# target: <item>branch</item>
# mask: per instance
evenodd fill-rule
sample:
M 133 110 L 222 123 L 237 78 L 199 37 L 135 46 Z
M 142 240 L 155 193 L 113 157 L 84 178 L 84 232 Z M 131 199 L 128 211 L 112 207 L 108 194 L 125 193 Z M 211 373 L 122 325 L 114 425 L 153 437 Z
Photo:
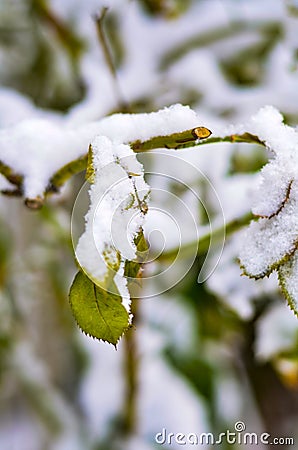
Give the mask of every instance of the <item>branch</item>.
M 12 184 L 19 188 L 22 184 L 23 180 L 23 177 L 20 175 L 16 173 L 8 166 L 2 162 L 0 160 L 0 173 Z
M 82 156 L 77 159 L 70 162 L 64 166 L 55 173 L 50 180 L 47 190 L 48 193 L 55 192 L 59 191 L 59 188 L 63 186 L 69 178 L 78 173 L 79 173 L 87 168 L 88 154 Z
M 163 148 L 177 150 L 195 147 L 208 144 L 224 142 L 235 143 L 244 143 L 257 144 L 266 147 L 265 143 L 256 136 L 249 133 L 227 135 L 223 137 L 210 137 L 211 131 L 204 127 L 200 126 L 182 132 L 166 135 L 154 137 L 146 141 L 139 140 L 129 143 L 132 149 L 137 153 Z M 46 196 L 58 192 L 60 187 L 64 185 L 72 176 L 86 169 L 88 164 L 88 154 L 86 154 L 70 162 L 57 171 L 51 178 L 44 194 Z M 14 172 L 12 169 L 0 161 L 0 173 L 5 176 L 8 181 L 16 186 L 16 191 L 9 191 L 11 195 L 20 195 L 23 191 L 23 176 Z M 39 197 L 37 202 L 33 199 L 26 199 L 26 205 L 33 209 L 37 209 L 41 207 L 43 203 L 43 199 Z
M 122 416 L 122 425 L 124 434 L 128 436 L 132 435 L 137 430 L 137 421 L 138 417 L 137 412 L 139 388 L 138 382 L 139 362 L 137 339 L 135 327 L 138 321 L 139 317 L 138 311 L 139 303 L 138 299 L 132 299 L 131 310 L 133 314 L 133 327 L 124 334 L 124 358 L 123 365 L 125 380 L 125 392 Z
M 252 143 L 264 146 L 266 144 L 256 136 L 249 133 L 227 135 L 223 137 L 194 137 L 194 130 L 201 129 L 208 130 L 203 127 L 198 127 L 191 130 L 188 130 L 181 133 L 176 133 L 166 136 L 159 136 L 143 142 L 139 141 L 136 141 L 131 144 L 132 149 L 137 153 L 150 150 L 161 148 L 175 149 L 175 150 L 199 146 L 200 145 L 223 142 L 236 143 Z M 185 140 L 185 142 L 181 141 Z
M 33 6 L 40 20 L 44 22 L 55 34 L 61 43 L 67 51 L 73 60 L 76 61 L 80 54 L 84 46 L 84 44 L 80 37 L 65 23 L 51 10 L 46 0 L 33 0 Z

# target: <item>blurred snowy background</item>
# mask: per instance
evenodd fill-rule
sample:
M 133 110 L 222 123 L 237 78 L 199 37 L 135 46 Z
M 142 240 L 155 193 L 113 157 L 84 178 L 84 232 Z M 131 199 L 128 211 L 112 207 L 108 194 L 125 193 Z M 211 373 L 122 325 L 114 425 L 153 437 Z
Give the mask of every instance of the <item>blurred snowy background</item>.
M 76 270 L 70 234 L 70 220 L 72 208 L 84 176 L 78 174 L 56 198 L 51 199 L 39 212 L 28 211 L 19 199 L 0 196 L 0 450 L 123 450 L 178 449 L 182 446 L 176 443 L 158 445 L 154 436 L 164 428 L 169 432 L 193 433 L 234 431 L 234 422 L 243 421 L 248 432 L 295 437 L 298 443 L 298 323 L 279 292 L 275 277 L 256 282 L 242 277 L 237 260 L 242 231 L 228 237 L 220 262 L 205 284 L 197 284 L 197 276 L 207 256 L 201 251 L 184 280 L 169 292 L 135 303 L 136 329 L 120 342 L 117 352 L 112 346 L 95 341 L 81 334 L 75 325 L 67 299 L 67 293 Z M 199 115 L 202 125 L 211 129 L 246 120 L 262 106 L 269 104 L 279 109 L 290 126 L 298 124 L 298 2 L 294 0 L 90 0 L 0 0 L 0 125 L 3 129 L 29 118 L 47 118 L 54 121 L 64 117 L 75 126 L 99 119 L 115 112 L 149 112 L 178 102 L 192 107 Z M 251 189 L 258 179 L 258 171 L 269 157 L 260 147 L 244 144 L 215 144 L 178 152 L 184 164 L 157 154 L 147 161 L 150 171 L 175 172 L 188 184 L 186 189 L 165 175 L 158 183 L 169 192 L 174 192 L 196 214 L 198 225 L 207 224 L 206 211 L 189 196 L 190 187 L 199 191 L 209 217 L 215 222 L 223 213 L 227 222 L 241 217 L 250 210 Z M 207 261 L 208 267 L 215 267 L 221 250 L 215 245 Z M 178 209 L 167 197 L 158 199 L 161 208 Z M 217 200 L 201 172 L 210 179 L 218 195 Z M 217 448 L 247 448 L 243 446 L 222 443 Z M 182 268 L 189 263 L 187 257 L 178 261 Z M 7 189 L 7 181 L 1 176 L 1 189 Z M 189 163 L 198 170 L 188 172 Z M 196 446 L 189 444 L 182 447 L 189 450 Z M 108 10 L 102 18 L 102 8 L 107 6 Z

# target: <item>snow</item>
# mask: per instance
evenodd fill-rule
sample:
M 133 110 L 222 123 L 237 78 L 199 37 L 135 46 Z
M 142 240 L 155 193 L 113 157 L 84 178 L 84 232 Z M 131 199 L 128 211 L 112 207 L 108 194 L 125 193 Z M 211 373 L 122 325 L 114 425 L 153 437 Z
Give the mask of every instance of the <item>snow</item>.
M 47 118 L 51 117 L 53 120 L 59 116 L 59 114 L 48 111 L 35 107 L 31 101 L 26 97 L 15 91 L 11 89 L 0 87 L 0 102 L 1 106 L 0 111 L 0 128 L 5 128 L 12 125 L 19 123 L 23 120 L 27 120 L 30 118 Z
M 198 125 L 199 120 L 197 114 L 188 106 L 184 106 L 180 104 L 176 104 L 169 107 L 166 107 L 156 112 L 135 114 L 116 114 L 105 118 L 101 120 L 98 126 L 98 134 L 107 136 L 115 142 L 120 143 L 126 143 L 138 140 L 144 141 L 156 136 L 165 135 L 182 131 L 192 128 Z
M 298 234 L 297 214 L 298 206 L 298 187 L 296 183 L 292 185 L 293 198 L 290 198 L 280 213 L 270 219 L 262 218 L 255 222 L 251 222 L 244 237 L 243 244 L 239 254 L 240 260 L 246 274 L 256 278 L 262 277 L 269 274 L 273 269 L 278 267 L 284 260 L 288 256 L 293 252 L 296 246 Z
M 52 175 L 67 163 L 83 155 L 88 147 L 89 141 L 88 137 L 84 136 L 84 131 L 82 128 L 82 133 L 67 129 L 61 124 L 45 119 L 28 119 L 21 122 L 17 125 L 0 130 L 0 159 L 3 163 L 12 168 L 14 172 L 24 176 L 24 195 L 28 198 L 42 197 Z
M 253 193 L 252 206 L 252 211 L 254 215 L 269 218 L 277 214 L 287 201 L 288 194 L 291 188 L 292 181 L 292 177 L 288 170 L 285 170 L 274 162 L 268 163 L 262 170 L 260 184 L 257 190 Z
M 282 114 L 274 107 L 269 105 L 261 108 L 250 120 L 247 125 L 247 131 L 258 136 L 260 140 L 264 141 L 269 149 L 273 150 L 276 154 L 281 155 L 285 154 L 289 155 L 294 151 L 298 143 L 298 135 L 294 128 L 284 124 Z
M 247 230 L 242 248 L 240 252 L 240 260 L 246 274 L 253 277 L 258 278 L 267 275 L 287 259 L 293 252 L 297 245 L 298 235 L 297 213 L 298 208 L 298 133 L 294 128 L 284 125 L 282 116 L 273 106 L 265 106 L 247 123 L 247 131 L 259 137 L 274 154 L 273 159 L 261 170 L 261 180 L 254 193 L 252 209 L 253 213 L 262 217 L 256 222 L 252 222 Z
M 119 275 L 119 255 L 123 262 L 126 259 L 133 260 L 136 255 L 136 248 L 134 240 L 143 224 L 144 220 L 144 214 L 138 203 L 144 201 L 149 192 L 149 188 L 143 178 L 143 168 L 128 145 L 114 143 L 106 137 L 98 136 L 91 144 L 93 159 L 92 163 L 95 171 L 95 179 L 90 188 L 90 208 L 86 216 L 86 226 L 85 231 L 79 240 L 76 250 L 76 256 L 79 263 L 91 279 L 97 283 L 103 282 L 109 268 Z M 122 277 L 117 276 L 114 280 L 120 288 L 123 298 L 129 298 L 129 294 L 125 283 L 121 282 Z M 121 271 L 123 275 L 123 266 Z

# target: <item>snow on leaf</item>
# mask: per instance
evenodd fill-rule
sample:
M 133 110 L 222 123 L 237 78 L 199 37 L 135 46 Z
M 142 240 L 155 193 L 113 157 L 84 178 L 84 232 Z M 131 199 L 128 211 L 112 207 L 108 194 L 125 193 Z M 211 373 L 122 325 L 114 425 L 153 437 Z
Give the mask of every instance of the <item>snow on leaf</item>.
M 298 202 L 298 182 L 292 184 L 292 187 L 289 199 L 279 213 L 269 219 L 265 218 L 261 218 L 257 222 L 253 221 L 248 227 L 239 256 L 240 256 L 241 265 L 244 269 L 244 273 L 249 276 L 255 278 L 260 278 L 268 275 L 282 263 L 292 254 L 296 247 L 298 238 L 298 224 L 297 220 Z
M 278 273 L 279 277 L 279 281 L 282 291 L 288 302 L 290 307 L 298 317 L 298 251 L 295 251 L 294 255 L 284 264 L 279 267 Z
M 261 141 L 265 142 L 266 146 L 276 155 L 287 156 L 293 155 L 298 144 L 298 135 L 295 129 L 287 125 L 283 124 L 283 118 L 280 112 L 272 106 L 268 106 L 262 107 L 251 119 L 245 126 L 246 131 L 258 136 Z M 283 163 L 286 163 L 285 159 Z
M 115 284 L 109 286 L 115 292 L 110 292 L 103 286 L 99 286 L 93 283 L 83 272 L 79 271 L 76 276 L 71 287 L 69 297 L 71 307 L 76 321 L 78 325 L 84 333 L 93 337 L 110 343 L 116 346 L 117 342 L 129 326 L 129 313 L 123 305 L 121 297 L 117 291 Z
M 280 266 L 290 260 L 297 247 L 298 239 L 298 224 L 297 220 L 298 204 L 298 134 L 296 130 L 282 123 L 282 116 L 275 108 L 268 106 L 261 109 L 251 120 L 247 125 L 249 132 L 256 134 L 274 154 L 273 159 L 262 169 L 260 185 L 255 188 L 252 212 L 261 218 L 256 222 L 252 222 L 247 230 L 240 253 L 240 261 L 245 274 L 254 278 L 261 278 L 269 274 Z
M 261 170 L 261 182 L 257 190 L 253 199 L 252 211 L 254 215 L 262 217 L 270 218 L 279 213 L 289 197 L 292 183 L 292 174 L 287 171 L 282 174 L 282 168 L 277 165 L 274 160 L 274 163 L 269 163 Z
M 76 251 L 76 256 L 82 268 L 94 282 L 100 282 L 104 279 L 107 269 L 107 254 L 110 261 L 117 261 L 120 255 L 121 260 L 133 260 L 136 255 L 136 247 L 134 240 L 143 224 L 145 215 L 140 205 L 146 201 L 149 191 L 149 187 L 145 182 L 143 176 L 143 167 L 137 160 L 135 155 L 128 145 L 114 143 L 106 137 L 100 136 L 95 139 L 91 145 L 93 153 L 94 181 L 90 188 L 90 208 L 86 216 L 86 226 L 85 231 L 79 240 Z

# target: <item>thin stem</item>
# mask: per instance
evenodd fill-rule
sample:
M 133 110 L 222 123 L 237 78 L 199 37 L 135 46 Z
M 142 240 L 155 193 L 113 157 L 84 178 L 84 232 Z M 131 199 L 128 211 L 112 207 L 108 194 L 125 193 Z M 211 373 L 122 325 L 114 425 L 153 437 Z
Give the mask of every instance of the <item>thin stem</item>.
M 124 433 L 128 436 L 134 434 L 137 428 L 137 410 L 138 388 L 138 378 L 139 362 L 135 327 L 133 327 L 126 332 L 123 338 L 125 348 L 124 361 L 125 383 L 126 381 L 123 416 L 123 427 Z M 134 326 L 138 318 L 138 299 L 133 299 L 132 302 L 131 308 L 134 318 Z
M 20 188 L 21 185 L 23 181 L 23 177 L 19 174 L 15 173 L 11 168 L 2 162 L 0 160 L 0 173 L 12 184 L 13 184 L 19 188 Z
M 74 175 L 81 172 L 87 168 L 88 153 L 72 161 L 64 166 L 51 177 L 47 192 L 53 192 L 58 191 L 60 187 L 64 185 L 66 181 Z
M 160 68 L 163 71 L 167 70 L 172 64 L 180 59 L 192 50 L 205 47 L 219 41 L 233 37 L 248 31 L 255 31 L 259 33 L 262 41 L 272 35 L 272 31 L 275 31 L 279 27 L 279 23 L 274 21 L 267 23 L 259 21 L 255 21 L 248 23 L 241 21 L 235 21 L 227 26 L 217 27 L 205 33 L 197 35 L 185 40 L 183 43 L 168 51 L 163 57 L 161 61 Z
M 193 130 L 188 130 L 181 133 L 175 133 L 171 135 L 165 136 L 161 136 L 155 137 L 146 141 L 136 141 L 131 144 L 132 149 L 137 153 L 160 148 L 165 148 L 178 150 L 208 144 L 224 142 L 235 143 L 252 143 L 261 145 L 265 147 L 265 143 L 256 136 L 252 134 L 248 133 L 227 135 L 222 137 L 216 136 L 205 139 L 201 139 L 189 138 L 187 142 L 180 143 L 184 136 L 186 138 Z
M 100 14 L 95 16 L 96 28 L 99 42 L 102 48 L 105 60 L 114 82 L 114 88 L 118 99 L 118 103 L 121 110 L 126 111 L 127 109 L 127 105 L 125 101 L 120 87 L 118 79 L 117 72 L 113 59 L 107 40 L 103 25 L 106 14 L 108 11 L 108 7 L 103 7 Z
M 81 39 L 51 10 L 46 0 L 34 0 L 33 4 L 34 8 L 40 19 L 46 23 L 48 27 L 52 29 L 62 44 L 74 61 L 76 61 L 81 52 L 83 47 L 83 43 Z

